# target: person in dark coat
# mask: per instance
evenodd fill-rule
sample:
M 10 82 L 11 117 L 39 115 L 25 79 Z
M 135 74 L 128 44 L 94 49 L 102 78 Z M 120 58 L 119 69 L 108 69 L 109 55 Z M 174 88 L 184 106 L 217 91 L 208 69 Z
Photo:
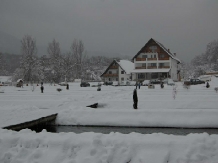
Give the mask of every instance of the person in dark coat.
M 69 90 L 69 84 L 67 84 L 66 87 L 67 90 Z
M 206 88 L 209 88 L 210 86 L 208 82 L 206 84 Z
M 40 88 L 41 89 L 41 93 L 43 93 L 44 88 L 42 84 Z
M 43 82 L 41 82 L 41 88 L 40 86 L 41 92 L 42 93 L 43 93 L 44 87 L 43 86 Z
M 162 81 L 160 85 L 162 89 L 163 87 L 164 89 L 164 85 Z
M 134 101 L 133 108 L 136 109 L 137 109 L 138 99 L 137 95 L 137 91 L 138 90 L 134 89 L 133 94 L 133 103 Z

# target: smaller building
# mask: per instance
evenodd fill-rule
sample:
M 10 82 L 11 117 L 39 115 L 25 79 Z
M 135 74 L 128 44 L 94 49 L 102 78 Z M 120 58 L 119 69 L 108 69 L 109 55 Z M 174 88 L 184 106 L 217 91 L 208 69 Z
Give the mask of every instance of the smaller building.
M 134 67 L 134 63 L 133 63 L 130 61 L 126 60 L 122 60 L 118 61 L 119 60 L 113 60 L 113 61 L 104 72 L 101 76 L 102 80 L 105 81 L 117 81 L 119 85 L 122 81 L 125 81 L 132 80 L 132 76 L 131 72 L 133 71 Z

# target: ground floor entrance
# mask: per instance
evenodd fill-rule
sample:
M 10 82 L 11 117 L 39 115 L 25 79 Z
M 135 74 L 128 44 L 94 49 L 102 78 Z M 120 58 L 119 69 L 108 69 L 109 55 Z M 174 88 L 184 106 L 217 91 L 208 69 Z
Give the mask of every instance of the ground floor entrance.
M 155 79 L 161 79 L 170 78 L 169 72 L 158 72 L 156 73 L 136 73 L 136 79 L 137 81 L 141 81 Z

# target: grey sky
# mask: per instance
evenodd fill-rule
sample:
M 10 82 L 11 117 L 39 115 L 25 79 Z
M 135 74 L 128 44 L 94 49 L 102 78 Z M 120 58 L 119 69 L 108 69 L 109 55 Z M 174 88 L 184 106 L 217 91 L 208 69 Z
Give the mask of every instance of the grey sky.
M 160 42 L 172 51 L 177 53 L 178 58 L 187 61 L 204 52 L 208 43 L 218 38 L 218 0 L 60 0 L 37 0 L 33 1 L 27 0 L 0 0 L 0 31 L 10 34 L 20 39 L 26 34 L 33 36 L 36 40 L 38 46 L 47 46 L 50 41 L 54 38 L 59 41 L 62 49 L 68 50 L 74 38 L 81 39 L 84 43 L 85 47 L 87 51 L 103 51 L 130 55 L 134 56 L 151 37 Z

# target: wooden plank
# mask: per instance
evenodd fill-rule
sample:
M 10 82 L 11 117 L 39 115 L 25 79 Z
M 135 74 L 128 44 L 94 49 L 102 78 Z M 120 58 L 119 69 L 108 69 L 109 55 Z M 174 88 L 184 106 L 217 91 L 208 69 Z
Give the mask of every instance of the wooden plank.
M 10 125 L 10 126 L 3 127 L 3 129 L 8 129 L 18 131 L 22 129 L 28 128 L 31 127 L 42 124 L 47 124 L 52 122 L 55 121 L 56 117 L 57 117 L 57 113 L 55 114 L 53 114 L 49 116 L 44 117 L 34 120 L 18 124 L 14 125 Z

